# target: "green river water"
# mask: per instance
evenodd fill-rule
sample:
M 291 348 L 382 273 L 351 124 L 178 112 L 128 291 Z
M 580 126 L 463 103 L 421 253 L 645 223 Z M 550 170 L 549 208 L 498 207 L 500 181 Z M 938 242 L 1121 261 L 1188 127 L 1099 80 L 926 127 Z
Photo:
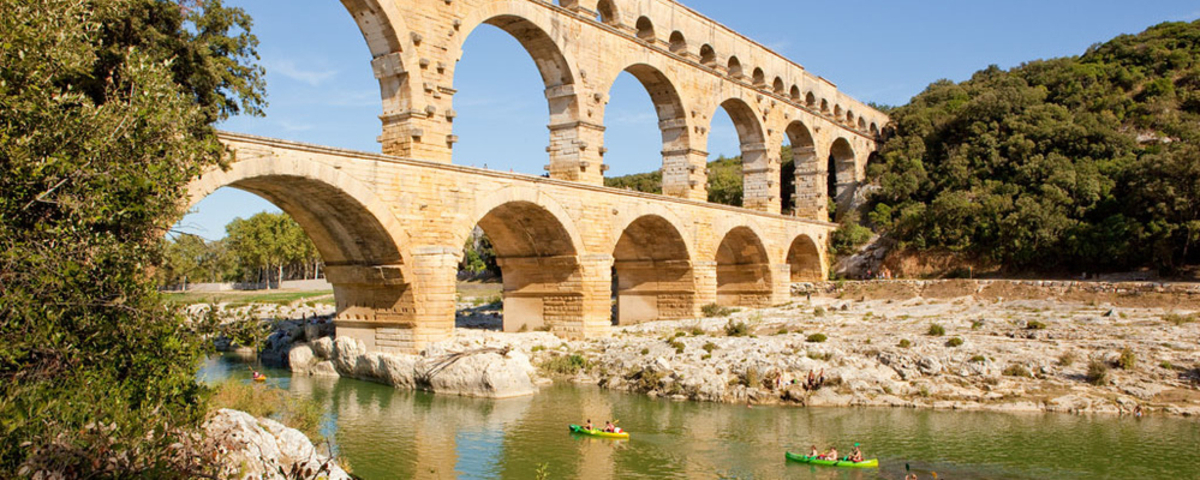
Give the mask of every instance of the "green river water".
M 554 385 L 531 397 L 501 400 L 472 399 L 398 390 L 383 385 L 348 379 L 293 377 L 284 370 L 270 370 L 268 383 L 322 403 L 327 411 L 323 431 L 359 476 L 366 479 L 414 478 L 533 479 L 540 464 L 545 464 L 551 479 L 710 479 L 903 479 L 907 465 L 923 479 L 979 479 L 1200 478 L 1200 421 L 1185 418 L 1092 416 L 955 412 L 906 409 L 761 407 L 672 401 L 585 387 Z M 784 450 L 802 452 L 815 443 L 822 451 L 835 444 L 843 453 L 859 441 L 868 457 L 879 457 L 880 469 L 861 471 L 802 465 L 784 460 Z M 613 418 L 633 436 L 626 442 L 570 435 L 566 426 L 589 418 L 598 424 Z M 228 379 L 250 381 L 246 367 L 232 356 L 211 357 L 199 376 L 210 383 Z

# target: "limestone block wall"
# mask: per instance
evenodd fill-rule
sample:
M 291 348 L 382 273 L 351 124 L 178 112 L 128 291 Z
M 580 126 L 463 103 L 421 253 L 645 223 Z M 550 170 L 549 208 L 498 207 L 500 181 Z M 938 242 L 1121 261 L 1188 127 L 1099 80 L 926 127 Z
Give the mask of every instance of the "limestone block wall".
M 228 133 L 221 139 L 236 155 L 228 170 L 215 169 L 201 176 L 190 188 L 193 204 L 223 185 L 271 194 L 269 198 L 300 223 L 327 261 L 327 275 L 335 290 L 339 334 L 362 339 L 371 349 L 414 352 L 429 342 L 446 338 L 454 329 L 455 280 L 463 244 L 477 225 L 485 231 L 496 249 L 504 280 L 506 329 L 545 327 L 567 338 L 606 336 L 612 324 L 613 271 L 617 271 L 617 293 L 631 305 L 625 320 L 636 321 L 697 316 L 705 304 L 761 305 L 786 302 L 793 270 L 825 278 L 825 246 L 834 224 L 677 198 L 625 191 L 561 180 L 443 164 Z

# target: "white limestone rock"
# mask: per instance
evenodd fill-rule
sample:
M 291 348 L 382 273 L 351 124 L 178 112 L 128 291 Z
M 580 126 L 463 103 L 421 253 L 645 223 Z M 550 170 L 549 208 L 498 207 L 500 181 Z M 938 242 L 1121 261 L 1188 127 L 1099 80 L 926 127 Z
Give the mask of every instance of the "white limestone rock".
M 283 479 L 288 478 L 279 471 L 289 472 L 295 467 L 312 472 L 325 471 L 324 478 L 331 480 L 347 480 L 351 478 L 343 469 L 318 452 L 306 436 L 300 432 L 269 419 L 258 419 L 247 413 L 235 410 L 220 409 L 205 423 L 204 428 L 210 441 L 216 442 L 226 454 L 220 461 L 237 469 L 243 479 Z

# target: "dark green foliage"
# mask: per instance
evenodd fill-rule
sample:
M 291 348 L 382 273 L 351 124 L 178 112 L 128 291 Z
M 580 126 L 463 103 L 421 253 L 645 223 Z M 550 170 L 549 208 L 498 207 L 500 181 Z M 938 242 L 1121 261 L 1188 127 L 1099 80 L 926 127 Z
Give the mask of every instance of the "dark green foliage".
M 850 221 L 844 223 L 831 233 L 831 247 L 835 254 L 841 256 L 846 256 L 854 254 L 860 247 L 868 242 L 874 233 L 870 229 L 855 222 Z
M 743 196 L 743 177 L 742 162 L 740 157 L 728 158 L 722 156 L 708 164 L 708 202 L 734 206 L 742 206 Z
M 224 153 L 210 124 L 238 111 L 259 112 L 262 104 L 262 72 L 250 63 L 256 58 L 249 20 L 239 9 L 226 9 L 217 1 L 186 2 L 143 0 L 0 0 L 0 166 L 0 346 L 0 477 L 13 478 L 23 463 L 35 472 L 60 472 L 68 477 L 171 478 L 199 476 L 203 473 L 169 448 L 205 414 L 204 389 L 193 376 L 203 351 L 198 324 L 186 324 L 178 313 L 162 304 L 152 270 L 162 259 L 162 237 L 180 215 L 185 185 L 203 169 L 219 164 Z
M 972 356 L 969 360 L 970 362 L 977 363 L 984 363 L 988 360 L 985 356 L 977 354 L 977 355 Z
M 721 156 L 716 160 L 708 163 L 708 201 L 715 203 L 736 206 L 742 206 L 743 179 L 741 157 L 728 158 Z M 604 178 L 604 186 L 625 189 L 647 193 L 662 194 L 662 176 L 661 171 L 643 173 Z
M 731 319 L 730 319 L 724 329 L 727 336 L 734 337 L 741 337 L 749 335 L 749 327 L 745 322 L 741 321 L 735 322 Z
M 1026 328 L 1030 330 L 1042 330 L 1046 328 L 1046 324 L 1040 321 L 1033 320 L 1026 323 Z
M 901 348 L 910 348 L 912 345 L 911 341 L 907 339 L 902 339 L 898 342 L 897 346 Z
M 306 277 L 320 260 L 320 256 L 312 242 L 299 225 L 288 214 L 263 212 L 246 219 L 236 218 L 226 226 L 227 236 L 224 242 L 235 260 L 237 267 L 236 278 L 241 281 L 262 282 L 280 281 L 290 278 Z
M 931 324 L 927 332 L 927 335 L 932 336 L 941 336 L 945 335 L 945 330 L 943 326 L 939 324 Z
M 658 171 L 613 177 L 606 177 L 603 184 L 608 187 L 624 189 L 647 193 L 662 194 L 662 177 L 661 170 Z
M 718 348 L 713 342 L 706 342 L 702 347 L 702 349 L 708 353 L 710 353 L 714 350 Z
M 1025 367 L 1021 365 L 1017 364 L 1012 364 L 1005 368 L 1002 373 L 1006 376 L 1018 377 L 1031 378 L 1033 377 L 1032 373 Z
M 1125 347 L 1120 353 L 1117 362 L 1117 366 L 1124 370 L 1133 370 L 1136 366 L 1136 355 L 1131 348 Z
M 957 347 L 962 346 L 964 342 L 962 338 L 958 337 L 953 337 L 946 342 L 946 346 L 951 347 Z
M 806 342 L 811 343 L 822 343 L 827 340 L 827 336 L 823 334 L 819 333 L 809 335 L 806 339 Z
M 720 306 L 714 303 L 705 305 L 702 308 L 702 314 L 706 317 L 718 317 L 727 316 L 735 312 L 732 308 Z
M 869 167 L 869 177 L 881 186 L 868 220 L 908 246 L 919 249 L 936 248 L 1000 262 L 1013 268 L 1096 270 L 1150 265 L 1168 270 L 1200 260 L 1195 244 L 1200 234 L 1200 169 L 1200 22 L 1160 24 L 1137 36 L 1120 36 L 1077 57 L 1031 62 L 1007 71 L 992 66 L 960 84 L 937 81 L 907 104 L 892 111 L 893 127 L 877 162 Z
M 1109 371 L 1109 365 L 1101 359 L 1095 358 L 1089 362 L 1085 380 L 1092 385 L 1100 386 L 1107 383 Z
M 587 369 L 589 365 L 587 359 L 577 354 L 559 355 L 548 359 L 539 365 L 542 370 L 550 373 L 564 375 L 573 375 Z
M 681 354 L 685 351 L 686 345 L 682 342 L 678 340 L 672 339 L 669 343 L 670 346 L 675 349 L 677 354 Z

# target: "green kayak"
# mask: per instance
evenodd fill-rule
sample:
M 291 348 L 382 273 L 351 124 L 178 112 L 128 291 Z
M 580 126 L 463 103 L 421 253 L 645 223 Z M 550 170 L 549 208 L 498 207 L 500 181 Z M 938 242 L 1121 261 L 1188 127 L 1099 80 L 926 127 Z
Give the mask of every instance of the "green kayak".
M 629 439 L 630 436 L 628 432 L 623 432 L 615 433 L 592 429 L 590 430 L 578 425 L 571 424 L 569 427 L 571 432 L 574 433 L 587 435 L 604 438 L 619 439 Z
M 852 468 L 878 468 L 878 459 L 869 459 L 862 462 L 853 462 L 846 460 L 832 461 L 819 459 L 812 457 L 796 454 L 789 452 L 785 452 L 785 455 L 788 460 L 815 465 Z

